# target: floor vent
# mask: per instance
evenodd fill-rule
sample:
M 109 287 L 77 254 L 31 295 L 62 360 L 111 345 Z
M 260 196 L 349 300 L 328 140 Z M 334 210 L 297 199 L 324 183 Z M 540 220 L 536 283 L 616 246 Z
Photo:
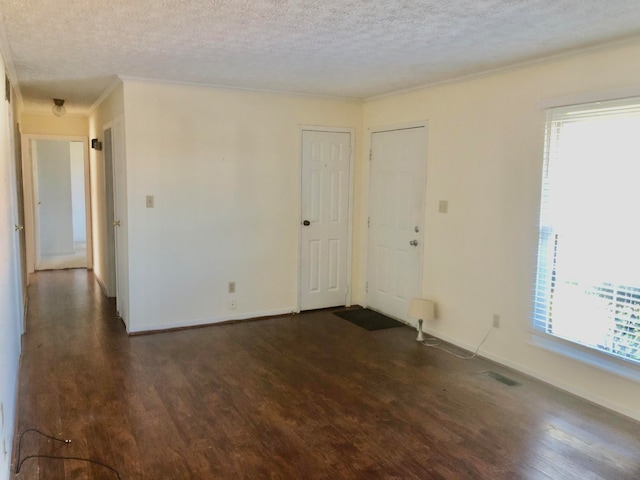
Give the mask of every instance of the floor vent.
M 491 371 L 486 371 L 482 373 L 508 386 L 517 386 L 521 385 L 520 383 L 505 376 L 495 372 Z

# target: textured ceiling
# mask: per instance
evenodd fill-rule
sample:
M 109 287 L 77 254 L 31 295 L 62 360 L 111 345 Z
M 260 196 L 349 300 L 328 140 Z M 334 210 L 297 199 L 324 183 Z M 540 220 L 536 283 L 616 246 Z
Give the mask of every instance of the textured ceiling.
M 117 75 L 133 77 L 295 93 L 362 98 L 442 81 L 604 43 L 640 37 L 640 0 L 631 0 L 301 0 L 55 0 L 0 0 L 6 38 L 27 110 L 50 105 L 52 97 L 66 98 L 69 111 L 86 111 Z

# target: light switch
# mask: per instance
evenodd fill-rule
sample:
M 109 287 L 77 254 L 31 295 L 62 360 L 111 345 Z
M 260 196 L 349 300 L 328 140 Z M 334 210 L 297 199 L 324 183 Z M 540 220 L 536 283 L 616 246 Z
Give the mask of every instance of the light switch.
M 439 213 L 448 213 L 448 201 L 446 200 L 440 200 L 439 203 Z
M 154 208 L 154 196 L 152 195 L 147 195 L 146 198 L 146 208 Z

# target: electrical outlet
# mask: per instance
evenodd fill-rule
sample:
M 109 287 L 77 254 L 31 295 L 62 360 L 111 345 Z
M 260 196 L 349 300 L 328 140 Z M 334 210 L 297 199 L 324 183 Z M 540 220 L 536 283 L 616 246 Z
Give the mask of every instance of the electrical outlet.
M 230 302 L 229 306 L 230 310 L 236 310 L 237 306 L 236 301 L 235 299 L 231 299 Z
M 235 281 L 230 281 L 228 284 L 228 293 L 235 293 L 236 289 L 236 285 Z
M 492 324 L 494 328 L 500 328 L 500 315 L 498 314 L 493 314 L 493 319 Z

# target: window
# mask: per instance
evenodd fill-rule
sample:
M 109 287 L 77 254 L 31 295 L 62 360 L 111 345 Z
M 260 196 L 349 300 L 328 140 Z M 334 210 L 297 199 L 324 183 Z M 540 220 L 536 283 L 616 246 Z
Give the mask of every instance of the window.
M 533 321 L 534 330 L 640 365 L 640 98 L 551 109 L 548 114 L 541 202 L 537 272 L 534 300 Z

